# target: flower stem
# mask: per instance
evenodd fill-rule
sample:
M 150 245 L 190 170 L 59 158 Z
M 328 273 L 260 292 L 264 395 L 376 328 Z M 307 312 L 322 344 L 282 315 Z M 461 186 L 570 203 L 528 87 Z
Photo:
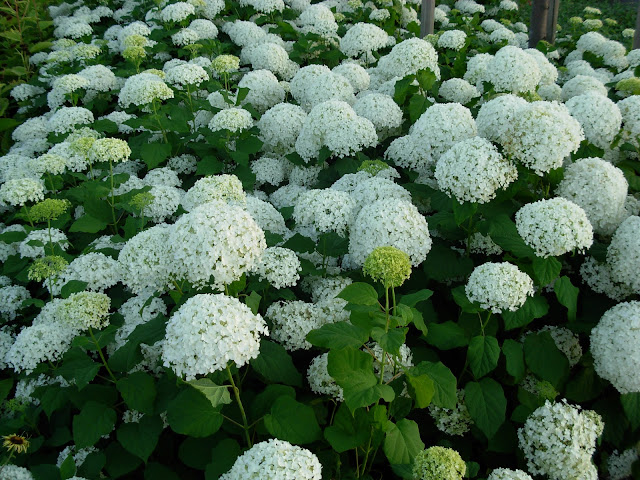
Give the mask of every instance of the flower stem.
M 244 426 L 245 437 L 249 448 L 251 448 L 252 444 L 251 439 L 249 433 L 249 428 L 247 419 L 245 411 L 240 397 L 239 390 L 236 386 L 229 366 L 227 366 L 227 371 L 235 397 L 239 407 L 243 422 Z
M 117 380 L 109 367 L 97 340 L 96 339 L 94 335 L 91 327 L 89 327 L 89 333 L 92 340 L 96 347 L 103 364 L 105 367 L 111 378 L 114 383 L 117 383 Z

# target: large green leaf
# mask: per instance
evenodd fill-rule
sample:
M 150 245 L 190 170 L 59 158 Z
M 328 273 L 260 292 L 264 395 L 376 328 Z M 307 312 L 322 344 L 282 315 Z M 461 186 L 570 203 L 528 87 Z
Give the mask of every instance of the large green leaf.
M 150 170 L 156 167 L 166 160 L 171 155 L 171 144 L 163 143 L 144 144 L 141 149 L 141 155 L 142 159 Z
M 367 283 L 361 282 L 355 282 L 344 288 L 336 297 L 343 299 L 352 304 L 361 305 L 378 305 L 378 295 L 375 289 Z
M 229 386 L 221 386 L 216 384 L 207 378 L 201 378 L 193 380 L 187 382 L 187 384 L 204 394 L 214 408 L 220 405 L 229 404 L 232 402 L 229 391 Z
M 464 329 L 457 324 L 451 321 L 447 321 L 439 324 L 435 323 L 431 323 L 427 325 L 428 329 L 428 334 L 426 338 L 426 342 L 441 350 L 447 350 L 468 345 L 469 341 L 467 334 Z
M 506 369 L 509 374 L 514 377 L 515 381 L 518 382 L 523 379 L 526 372 L 523 355 L 523 347 L 521 343 L 511 339 L 506 339 L 503 344 L 502 349 L 506 359 Z
M 101 231 L 107 227 L 108 223 L 101 220 L 96 219 L 88 215 L 84 215 L 74 222 L 69 229 L 70 232 L 96 233 Z
M 212 407 L 211 402 L 201 393 L 193 388 L 189 387 L 178 394 L 176 398 L 170 402 L 167 411 L 167 418 L 170 426 L 177 433 L 194 437 L 205 437 L 213 434 L 220 428 L 223 422 L 223 418 L 220 412 L 220 407 L 216 408 Z
M 139 422 L 123 423 L 116 432 L 118 441 L 126 450 L 140 458 L 141 458 L 145 463 L 156 447 L 160 435 L 163 429 L 162 420 L 156 416 L 150 416 L 144 415 Z
M 56 374 L 60 375 L 68 381 L 75 380 L 78 389 L 81 390 L 87 386 L 95 377 L 100 369 L 101 365 L 94 361 L 79 347 L 73 347 L 64 354 L 62 365 L 56 369 Z
M 569 278 L 565 276 L 561 276 L 554 284 L 554 291 L 560 304 L 567 308 L 569 321 L 572 322 L 576 320 L 577 310 L 577 301 L 579 292 L 579 288 L 574 286 Z
M 306 444 L 311 443 L 320 438 L 321 432 L 313 409 L 307 405 L 303 404 L 288 396 L 282 396 L 277 399 L 273 405 L 269 414 L 264 417 L 264 424 L 269 433 L 275 437 L 289 442 L 295 444 Z
M 526 244 L 518 232 L 515 223 L 506 215 L 502 214 L 490 219 L 488 223 L 489 227 L 488 232 L 493 241 L 502 248 L 518 257 L 525 258 L 533 258 L 535 254 L 532 248 Z
M 472 338 L 469 344 L 468 351 L 468 359 L 471 370 L 475 378 L 478 379 L 490 372 L 494 370 L 497 366 L 500 354 L 500 348 L 497 339 L 491 336 L 484 336 L 480 335 Z
M 80 413 L 74 416 L 73 421 L 73 436 L 75 444 L 77 448 L 83 448 L 92 446 L 104 435 L 109 434 L 112 430 L 116 420 L 116 412 L 112 409 L 101 403 L 93 401 L 88 401 L 83 407 Z
M 154 379 L 149 375 L 143 372 L 135 372 L 117 381 L 116 387 L 121 394 L 125 402 L 130 409 L 145 413 L 153 413 L 154 403 L 156 396 L 156 391 Z
M 381 398 L 389 402 L 393 400 L 395 396 L 392 388 L 387 385 L 380 385 L 376 376 L 373 372 L 373 360 L 372 356 L 353 347 L 349 347 L 342 349 L 329 351 L 328 359 L 328 372 L 343 389 L 345 401 L 349 408 L 353 411 L 360 407 L 369 406 Z
M 627 418 L 631 425 L 633 430 L 639 429 L 640 425 L 640 393 L 630 393 L 621 395 L 620 399 Z
M 158 317 L 136 327 L 133 332 L 129 334 L 126 343 L 111 355 L 108 362 L 110 367 L 114 370 L 124 372 L 128 372 L 144 358 L 139 347 L 141 343 L 152 345 L 165 337 L 167 318 L 159 314 Z
M 435 385 L 433 379 L 426 374 L 423 374 L 415 376 L 408 372 L 405 375 L 410 394 L 415 401 L 416 406 L 419 408 L 426 408 L 431 402 L 435 393 Z
M 505 329 L 508 330 L 522 327 L 527 325 L 535 319 L 545 316 L 549 310 L 549 306 L 547 301 L 544 297 L 536 295 L 538 296 L 528 297 L 523 306 L 514 312 L 508 311 L 503 311 L 502 315 L 505 325 Z
M 413 308 L 417 303 L 428 300 L 432 296 L 434 292 L 428 289 L 423 289 L 413 293 L 400 296 L 398 300 L 399 304 L 403 304 Z
M 312 330 L 307 336 L 307 341 L 313 345 L 318 347 L 330 349 L 338 349 L 351 346 L 359 348 L 368 341 L 369 337 L 365 330 L 348 322 L 337 322 L 323 325 L 320 329 Z
M 536 256 L 533 260 L 533 271 L 537 286 L 545 286 L 549 284 L 558 277 L 561 271 L 562 265 L 555 257 L 541 258 Z
M 530 370 L 541 378 L 550 382 L 556 389 L 568 377 L 569 371 L 569 363 L 566 355 L 558 349 L 553 339 L 548 331 L 537 333 L 531 333 L 526 336 L 524 343 L 524 353 L 526 363 Z
M 478 428 L 485 434 L 488 439 L 492 438 L 505 420 L 507 402 L 501 384 L 490 378 L 484 378 L 478 382 L 469 382 L 465 387 L 465 403 L 471 417 Z
M 430 402 L 437 406 L 450 409 L 454 409 L 457 403 L 457 383 L 456 378 L 453 374 L 450 369 L 440 362 L 436 362 L 422 361 L 417 365 L 408 370 L 407 374 L 416 377 L 427 375 L 433 381 L 434 393 Z
M 420 437 L 420 433 L 417 423 L 411 420 L 405 418 L 400 420 L 395 424 L 389 422 L 383 446 L 384 453 L 391 464 L 410 464 L 418 453 L 424 450 L 425 446 Z
M 302 386 L 302 377 L 296 368 L 291 357 L 284 347 L 278 344 L 261 338 L 259 356 L 250 362 L 252 367 L 270 383 L 281 383 L 294 386 Z
M 341 404 L 336 413 L 332 425 L 325 428 L 324 433 L 325 438 L 336 452 L 341 453 L 358 447 L 362 445 L 369 439 L 370 433 L 370 426 L 367 413 L 364 409 L 356 410 L 353 416 L 345 403 Z

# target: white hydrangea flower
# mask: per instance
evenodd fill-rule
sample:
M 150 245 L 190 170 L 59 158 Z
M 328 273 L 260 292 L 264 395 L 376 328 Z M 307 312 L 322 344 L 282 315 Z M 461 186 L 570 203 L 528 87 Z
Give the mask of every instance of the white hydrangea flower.
M 268 184 L 270 185 L 277 186 L 285 180 L 290 170 L 290 163 L 285 159 L 264 156 L 253 161 L 250 166 L 251 171 L 256 175 L 256 185 Z
M 188 28 L 194 31 L 198 34 L 200 40 L 207 39 L 215 39 L 218 35 L 218 29 L 214 23 L 211 20 L 199 18 L 194 20 L 190 23 Z
M 104 328 L 109 325 L 109 310 L 111 302 L 110 297 L 105 294 L 96 292 L 79 292 L 71 294 L 68 298 L 62 300 L 57 307 L 56 317 L 61 319 L 65 323 L 70 325 L 79 331 L 84 331 L 92 328 L 98 330 Z
M 366 118 L 372 122 L 378 134 L 379 138 L 383 139 L 398 131 L 402 124 L 403 118 L 403 112 L 395 102 L 392 97 L 381 93 L 374 92 L 363 96 L 358 99 L 353 106 L 354 111 L 360 116 Z
M 52 295 L 60 295 L 62 287 L 67 283 L 72 280 L 82 281 L 87 283 L 86 290 L 101 292 L 113 286 L 122 280 L 122 274 L 121 265 L 115 260 L 101 253 L 92 252 L 77 257 L 50 283 L 44 280 L 43 285 L 47 288 L 52 287 Z
M 494 469 L 487 479 L 488 480 L 532 480 L 532 477 L 525 472 L 521 470 L 514 470 L 503 468 Z
M 285 6 L 283 0 L 240 0 L 240 6 L 251 6 L 258 12 L 269 14 L 276 11 L 281 12 L 284 10 Z
M 66 251 L 69 247 L 69 243 L 66 235 L 61 230 L 54 228 L 49 229 L 32 230 L 23 241 L 19 244 L 19 252 L 22 258 L 36 258 L 44 256 L 51 251 L 51 244 Z
M 237 107 L 232 107 L 221 111 L 215 114 L 208 126 L 213 132 L 225 129 L 233 133 L 242 131 L 251 128 L 253 125 L 253 120 L 251 114 L 247 110 Z
M 28 84 L 29 83 L 21 83 L 12 88 L 10 94 L 15 100 L 19 102 L 23 102 L 41 94 L 46 92 L 46 90 L 40 87 Z
M 472 0 L 457 0 L 454 5 L 454 8 L 466 14 L 473 15 L 476 13 L 485 13 L 485 8 L 483 5 L 479 4 Z
M 382 76 L 387 80 L 397 77 L 403 78 L 408 75 L 415 74 L 418 70 L 428 69 L 435 74 L 438 80 L 440 77 L 440 71 L 438 65 L 438 56 L 433 46 L 425 40 L 417 38 L 410 38 L 399 43 L 393 47 L 390 53 L 380 58 L 378 64 L 377 69 Z
M 321 36 L 327 38 L 335 37 L 338 30 L 338 26 L 333 13 L 328 7 L 322 4 L 313 4 L 304 9 L 296 21 L 302 33 L 313 33 Z
M 377 246 L 393 246 L 407 253 L 411 259 L 412 265 L 416 266 L 423 262 L 431 248 L 432 241 L 430 237 L 427 223 L 425 218 L 412 203 L 403 200 L 393 198 L 379 200 L 363 207 L 360 211 L 350 230 L 349 247 L 349 256 L 354 265 L 362 266 L 366 258 Z
M 335 155 L 342 157 L 353 154 L 365 148 L 377 145 L 378 139 L 374 126 L 368 119 L 358 116 L 348 103 L 337 100 L 331 100 L 319 104 L 314 107 L 306 118 L 295 145 L 296 152 L 308 162 L 313 158 L 317 157 L 322 146 L 326 146 Z
M 160 18 L 163 22 L 168 23 L 170 22 L 177 23 L 181 22 L 185 20 L 190 16 L 195 14 L 195 7 L 191 3 L 185 2 L 175 2 L 177 3 L 170 4 L 163 8 L 160 13 Z
M 326 323 L 331 323 L 331 319 L 324 315 L 319 307 L 312 303 L 296 300 L 297 301 L 276 302 L 270 305 L 266 312 L 266 317 L 272 324 L 271 337 L 280 343 L 289 351 L 294 351 L 302 349 L 307 350 L 313 347 L 306 339 L 307 334 L 312 330 L 317 329 Z
M 270 108 L 284 101 L 286 93 L 276 77 L 270 70 L 254 70 L 245 74 L 238 84 L 238 88 L 248 88 L 249 92 L 242 103 L 249 103 L 255 107 L 259 112 L 264 112 Z
M 516 266 L 506 262 L 498 263 L 487 262 L 475 268 L 471 274 L 465 287 L 465 292 L 470 301 L 479 303 L 482 308 L 497 313 L 507 310 L 516 311 L 524 304 L 528 297 L 534 295 L 533 280 L 525 273 L 520 271 Z
M 203 67 L 194 64 L 186 63 L 169 69 L 166 73 L 165 79 L 169 84 L 182 86 L 193 85 L 197 86 L 201 83 L 209 80 L 209 76 Z
M 632 473 L 632 465 L 640 458 L 636 448 L 629 448 L 620 453 L 616 450 L 614 450 L 607 460 L 607 468 L 610 480 L 623 480 L 631 477 Z
M 281 213 L 277 211 L 273 205 L 267 202 L 253 196 L 247 196 L 246 209 L 261 229 L 279 235 L 287 235 L 289 230 L 286 226 L 285 221 Z
M 257 274 L 260 280 L 267 280 L 273 287 L 278 289 L 288 287 L 295 286 L 300 278 L 299 273 L 301 269 L 300 261 L 296 254 L 290 249 L 279 247 L 269 247 L 264 252 L 260 260 L 252 271 Z
M 613 277 L 610 266 L 606 263 L 600 263 L 592 257 L 587 257 L 580 268 L 580 273 L 583 283 L 585 283 L 594 291 L 598 293 L 602 293 L 615 300 L 622 300 L 634 293 L 632 289 L 628 285 L 620 283 Z
M 485 80 L 487 69 L 489 64 L 493 58 L 493 55 L 485 53 L 479 53 L 470 58 L 467 63 L 467 69 L 463 77 L 467 81 L 470 83 L 478 86 L 481 82 Z
M 349 194 L 331 188 L 327 189 L 310 190 L 300 195 L 294 209 L 293 216 L 298 226 L 310 228 L 317 234 L 333 231 L 342 236 L 346 235 L 348 226 L 353 220 L 353 216 L 355 207 L 355 203 Z
M 187 280 L 198 287 L 208 284 L 211 277 L 213 288 L 221 289 L 238 279 L 260 259 L 266 247 L 264 232 L 244 209 L 238 206 L 226 204 L 220 201 L 214 201 L 202 205 L 179 218 L 170 232 L 168 244 L 172 247 L 170 257 L 173 257 L 174 272 L 177 278 Z
M 307 115 L 300 106 L 287 103 L 280 103 L 266 111 L 258 121 L 257 125 L 260 131 L 260 138 L 264 144 L 263 148 L 265 151 L 285 155 L 292 152 Z
M 375 202 L 383 199 L 387 200 L 392 199 L 402 200 L 411 203 L 411 194 L 403 187 L 397 184 L 392 180 L 375 176 L 377 177 L 364 178 L 357 182 L 353 187 L 343 191 L 349 193 L 355 202 L 355 210 L 354 215 L 358 214 L 362 208 Z M 341 190 L 343 185 L 337 182 L 330 188 Z
M 350 83 L 353 89 L 354 93 L 365 91 L 369 88 L 371 80 L 369 73 L 361 66 L 356 63 L 343 63 L 331 69 L 333 72 L 346 78 Z
M 14 179 L 8 180 L 0 186 L 0 205 L 5 204 L 16 206 L 23 206 L 29 202 L 35 203 L 44 199 L 44 193 L 45 189 L 43 181 L 39 179 L 25 178 L 20 179 Z
M 577 151 L 584 136 L 580 123 L 570 115 L 569 111 L 564 105 L 553 102 L 538 101 L 525 105 L 514 113 L 511 123 L 501 140 L 506 152 L 539 175 L 546 173 L 553 169 L 561 167 L 563 159 L 571 153 Z
M 592 461 L 596 440 L 603 433 L 604 424 L 601 417 L 596 412 L 588 410 L 581 412 L 579 406 L 575 407 L 563 401 L 553 404 L 547 400 L 545 404 L 534 411 L 527 419 L 524 426 L 518 430 L 519 445 L 524 453 L 529 471 L 534 474 L 546 475 L 552 480 L 564 480 L 568 478 L 578 478 L 586 480 L 597 480 L 597 470 Z
M 575 96 L 582 95 L 591 92 L 599 94 L 605 97 L 608 95 L 608 88 L 599 80 L 591 76 L 581 75 L 577 75 L 566 82 L 562 87 L 562 100 L 566 102 L 566 101 Z
M 546 199 L 527 204 L 520 208 L 516 214 L 516 225 L 518 232 L 528 246 L 533 248 L 537 255 L 544 258 L 561 255 L 576 249 L 580 251 L 590 248 L 593 242 L 593 230 L 584 210 L 573 202 L 561 197 Z
M 30 292 L 25 287 L 17 285 L 7 285 L 9 286 L 0 287 L 0 315 L 2 319 L 11 321 L 17 317 L 17 313 L 22 307 L 23 301 L 31 298 Z
M 193 184 L 183 197 L 181 203 L 183 208 L 189 212 L 200 206 L 212 201 L 219 201 L 234 205 L 238 205 L 243 206 L 246 201 L 246 196 L 242 184 L 236 175 L 225 174 L 202 177 Z
M 445 48 L 455 50 L 457 51 L 462 49 L 465 44 L 467 36 L 465 32 L 461 30 L 446 30 L 438 37 L 437 46 L 441 48 Z
M 170 282 L 171 273 L 173 269 L 173 259 L 167 253 L 167 247 L 173 226 L 163 224 L 159 224 L 141 232 L 128 240 L 119 255 L 118 260 L 122 268 L 122 282 L 135 294 L 140 294 L 147 289 L 158 290 L 165 290 Z
M 254 70 L 267 69 L 277 76 L 286 80 L 290 80 L 297 72 L 299 68 L 297 64 L 291 61 L 287 52 L 282 46 L 274 43 L 254 43 L 243 48 L 240 57 L 242 62 L 251 64 Z
M 260 315 L 252 313 L 248 307 L 235 298 L 220 294 L 199 294 L 188 299 L 172 316 L 167 324 L 165 340 L 162 352 L 163 365 L 170 368 L 180 377 L 190 379 L 227 368 L 230 360 L 239 368 L 258 356 L 259 352 L 261 335 L 269 335 L 268 327 Z
M 292 478 L 299 480 L 318 480 L 322 478 L 321 472 L 322 466 L 316 456 L 308 450 L 301 447 L 292 445 L 286 441 L 275 439 L 268 440 L 258 443 L 238 457 L 230 470 L 221 476 L 219 480 L 276 480 Z
M 612 238 L 611 242 L 608 248 L 606 260 L 611 272 L 611 278 L 615 281 L 630 289 L 635 293 L 640 293 L 640 277 L 638 273 L 640 266 L 640 217 L 636 216 L 630 216 L 620 224 Z
M 434 162 L 431 156 L 431 151 L 420 142 L 416 136 L 410 135 L 406 135 L 393 140 L 385 152 L 385 158 L 389 159 L 397 166 L 419 172 L 424 172 L 428 170 Z
M 463 389 L 457 389 L 457 401 L 454 409 L 449 409 L 431 404 L 428 406 L 429 414 L 433 419 L 437 428 L 441 431 L 449 435 L 456 436 L 461 436 L 468 432 L 473 421 L 464 402 L 464 395 L 465 393 Z
M 340 41 L 340 51 L 348 57 L 354 58 L 362 56 L 366 60 L 372 58 L 372 53 L 381 49 L 387 46 L 389 37 L 385 31 L 378 26 L 368 23 L 359 22 L 352 26 L 342 38 Z
M 556 189 L 556 195 L 566 198 L 584 209 L 595 232 L 606 235 L 611 235 L 626 216 L 625 203 L 628 191 L 628 183 L 620 169 L 599 158 L 583 158 L 564 168 L 564 177 Z
M 273 206 L 278 209 L 295 206 L 300 195 L 308 190 L 306 187 L 300 185 L 290 184 L 279 188 L 277 190 L 270 194 L 269 199 Z
M 11 464 L 4 464 L 0 470 L 0 480 L 35 480 L 35 478 L 27 468 L 22 467 Z
M 427 109 L 410 128 L 409 133 L 416 138 L 416 142 L 429 149 L 434 162 L 455 144 L 463 140 L 477 136 L 477 127 L 469 109 L 457 103 L 447 103 L 445 104 L 434 104 Z
M 577 95 L 568 100 L 565 104 L 571 115 L 579 121 L 583 129 L 586 139 L 594 145 L 600 148 L 608 149 L 619 131 L 622 123 L 622 116 L 617 105 L 608 98 L 598 93 L 592 92 Z
M 448 102 L 463 104 L 463 105 L 468 103 L 475 98 L 480 97 L 480 93 L 476 87 L 463 79 L 457 78 L 453 78 L 443 82 L 439 89 L 439 95 L 443 97 Z
M 495 197 L 498 190 L 503 189 L 517 179 L 517 168 L 500 154 L 495 146 L 488 141 L 481 137 L 473 137 L 456 144 L 437 160 L 435 171 L 435 177 L 441 190 L 461 202 L 487 203 Z
M 241 47 L 243 47 L 259 41 L 264 38 L 267 34 L 266 32 L 253 22 L 247 21 L 235 20 L 237 21 L 224 23 L 222 29 L 231 39 L 233 43 Z
M 150 321 L 158 316 L 167 314 L 167 308 L 163 301 L 159 298 L 150 298 L 151 290 L 145 290 L 143 294 L 132 297 L 122 304 L 118 311 L 124 318 L 124 324 L 117 330 L 114 342 L 107 346 L 107 352 L 111 355 L 126 343 L 130 334 L 134 331 L 137 326 Z
M 506 142 L 506 135 L 510 125 L 520 109 L 527 105 L 526 100 L 511 94 L 505 94 L 496 97 L 483 104 L 478 113 L 476 120 L 479 135 L 491 141 L 502 143 Z
M 343 391 L 342 389 L 329 374 L 327 369 L 328 363 L 328 353 L 324 353 L 314 358 L 311 362 L 307 371 L 307 378 L 310 387 L 313 392 L 319 395 L 327 395 L 333 397 L 336 401 L 341 402 L 343 401 Z
M 520 48 L 515 46 L 509 45 L 501 48 L 487 64 L 485 75 L 485 80 L 491 83 L 497 92 L 517 93 L 534 91 L 541 80 L 542 76 L 536 59 Z

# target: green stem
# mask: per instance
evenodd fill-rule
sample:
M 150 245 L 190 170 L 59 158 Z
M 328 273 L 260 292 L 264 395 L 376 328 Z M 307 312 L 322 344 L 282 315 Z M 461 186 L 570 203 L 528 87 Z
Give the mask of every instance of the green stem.
M 163 137 L 165 143 L 168 144 L 169 143 L 167 135 L 163 125 L 162 124 L 159 117 L 158 112 L 156 100 L 155 99 L 152 103 L 153 108 L 155 117 L 158 124 L 161 130 Z
M 239 407 L 243 422 L 244 426 L 243 427 L 248 447 L 251 448 L 252 444 L 251 439 L 249 433 L 249 428 L 247 419 L 245 411 L 240 397 L 239 390 L 236 386 L 229 366 L 226 367 L 227 371 L 235 397 Z
M 89 327 L 89 333 L 92 340 L 96 347 L 103 364 L 105 367 L 111 378 L 114 383 L 117 383 L 117 380 L 113 373 L 109 367 L 97 340 L 96 339 L 94 335 L 91 327 Z
M 118 222 L 116 218 L 114 206 L 115 206 L 115 193 L 113 173 L 113 162 L 109 159 L 110 175 L 111 201 L 110 204 L 112 215 L 113 222 L 114 234 L 118 235 Z
M 386 320 L 385 333 L 387 333 L 389 329 L 390 320 L 389 309 L 389 288 L 385 286 L 385 308 Z M 383 381 L 385 368 L 386 358 L 386 352 L 381 344 L 382 353 L 381 366 L 380 371 L 379 384 L 382 385 Z
M 485 336 L 485 328 L 487 325 L 492 315 L 492 313 L 489 309 L 488 314 L 486 319 L 483 323 L 481 320 L 481 329 L 483 337 Z
M 23 205 L 23 210 L 24 210 L 28 221 L 32 228 L 33 227 L 34 227 L 33 221 L 32 221 L 29 210 L 26 206 L 27 205 Z

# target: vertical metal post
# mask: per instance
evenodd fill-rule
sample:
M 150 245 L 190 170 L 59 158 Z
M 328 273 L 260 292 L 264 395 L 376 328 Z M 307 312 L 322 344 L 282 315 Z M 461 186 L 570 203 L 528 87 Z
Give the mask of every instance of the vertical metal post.
M 539 41 L 546 38 L 547 32 L 547 24 L 549 13 L 550 0 L 533 0 L 530 27 L 529 48 L 536 48 Z
M 434 33 L 434 18 L 435 0 L 422 0 L 421 9 L 421 16 L 420 37 L 424 38 L 426 35 Z
M 559 9 L 560 0 L 549 0 L 549 8 L 547 21 L 547 25 L 546 40 L 550 43 L 554 44 L 556 37 L 557 23 L 558 19 Z
M 636 23 L 635 32 L 633 42 L 633 49 L 637 49 L 640 48 L 640 5 L 639 3 L 637 12 Z

